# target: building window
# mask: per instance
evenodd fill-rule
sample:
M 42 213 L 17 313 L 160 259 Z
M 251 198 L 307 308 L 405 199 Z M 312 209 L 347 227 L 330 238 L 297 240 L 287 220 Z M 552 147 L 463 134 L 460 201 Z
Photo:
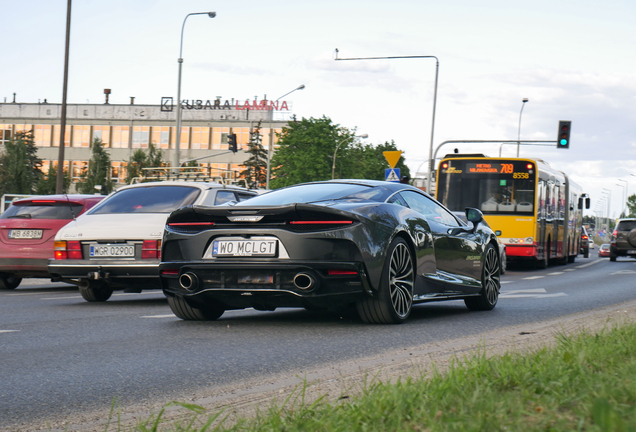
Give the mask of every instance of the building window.
M 102 143 L 104 148 L 110 147 L 110 126 L 94 126 L 93 129 L 93 139 L 97 139 L 101 140 Z
M 10 141 L 12 134 L 12 125 L 10 124 L 0 124 L 0 144 L 4 145 L 5 144 Z
M 64 161 L 63 164 L 63 172 L 65 176 L 68 173 L 69 161 Z M 54 161 L 51 161 L 54 170 L 57 170 L 58 165 L 59 165 L 57 160 L 52 160 Z
M 60 137 L 61 128 L 60 125 L 54 125 L 54 139 L 53 144 L 55 147 L 59 147 Z M 65 148 L 70 146 L 71 132 L 71 126 L 67 125 L 65 128 L 64 140 L 64 144 Z
M 40 167 L 40 171 L 42 172 L 45 179 L 48 179 L 48 175 L 49 169 L 51 166 L 51 161 L 47 160 L 42 160 L 41 166 Z
M 237 146 L 238 150 L 247 149 L 250 138 L 250 128 L 238 128 L 234 127 L 236 128 L 232 128 L 232 133 L 237 135 Z
M 129 126 L 112 126 L 111 147 L 113 148 L 128 148 L 129 138 Z
M 73 125 L 72 146 L 75 147 L 83 147 L 87 148 L 90 144 L 90 126 L 86 125 Z
M 229 127 L 214 127 L 212 134 L 212 149 L 228 149 L 227 140 L 227 136 L 229 133 Z
M 210 127 L 192 127 L 192 142 L 191 149 L 208 149 L 209 147 L 210 131 Z
M 36 146 L 41 147 L 50 147 L 52 138 L 52 125 L 36 125 L 34 135 L 34 142 Z
M 127 162 L 111 162 L 111 180 L 117 183 L 125 183 L 127 175 Z
M 73 182 L 77 182 L 80 181 L 82 173 L 88 168 L 88 161 L 72 161 L 72 165 L 71 177 Z
M 133 126 L 132 144 L 132 148 L 148 148 L 149 141 L 150 137 L 150 126 Z
M 15 134 L 16 136 L 20 133 L 32 132 L 33 130 L 33 125 L 27 124 L 19 124 L 21 125 L 16 124 L 15 127 Z
M 182 127 L 181 132 L 181 138 L 180 136 L 181 142 L 180 149 L 188 149 L 190 128 L 188 127 Z M 172 148 L 176 148 L 174 144 L 176 141 L 176 127 L 172 127 L 171 149 Z
M 168 149 L 170 145 L 170 133 L 171 127 L 152 127 L 152 143 L 157 147 L 163 149 Z

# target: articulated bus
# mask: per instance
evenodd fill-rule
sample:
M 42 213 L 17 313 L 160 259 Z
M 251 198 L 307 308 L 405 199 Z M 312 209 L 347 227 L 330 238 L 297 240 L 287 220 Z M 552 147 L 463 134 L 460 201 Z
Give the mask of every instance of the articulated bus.
M 578 185 L 562 172 L 552 169 L 544 160 L 528 158 L 492 158 L 479 154 L 466 155 L 452 154 L 441 160 L 437 174 L 436 199 L 453 211 L 463 211 L 467 206 L 481 209 L 485 219 L 506 246 L 507 261 L 524 260 L 534 261 L 539 268 L 546 268 L 550 260 L 562 264 L 574 261 L 580 250 L 582 215 L 584 205 L 589 208 L 589 200 Z

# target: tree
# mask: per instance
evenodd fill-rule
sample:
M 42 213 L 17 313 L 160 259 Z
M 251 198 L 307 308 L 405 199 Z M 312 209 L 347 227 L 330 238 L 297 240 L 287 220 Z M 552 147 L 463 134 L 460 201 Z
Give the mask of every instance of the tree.
M 39 195 L 51 195 L 56 193 L 57 168 L 50 164 L 48 172 L 46 176 L 42 176 L 38 181 L 35 188 L 35 193 Z M 71 178 L 70 174 L 68 170 L 64 170 L 63 193 L 68 193 L 71 183 Z
M 25 132 L 19 132 L 10 140 L 5 145 L 5 150 L 0 157 L 0 195 L 8 193 L 11 194 L 33 194 L 37 183 L 41 179 L 43 175 L 40 169 L 43 161 L 37 155 L 37 149 L 34 143 L 33 134 L 30 130 Z
M 632 195 L 628 197 L 626 205 L 629 214 L 625 217 L 629 217 L 632 218 L 636 217 L 636 194 L 632 194 Z
M 341 174 L 338 170 L 335 178 L 350 178 L 380 180 L 385 180 L 385 169 L 390 168 L 383 152 L 388 151 L 400 151 L 393 141 L 375 146 L 368 144 L 364 144 L 357 143 L 348 148 L 345 148 L 342 154 L 338 150 L 338 164 L 341 168 Z M 401 157 L 395 167 L 400 169 L 400 175 L 410 177 L 410 171 L 404 162 L 404 157 Z
M 128 166 L 126 182 L 130 184 L 134 178 L 139 177 L 143 174 L 143 168 L 160 167 L 164 165 L 163 155 L 163 151 L 154 144 L 150 143 L 147 152 L 142 149 L 137 149 L 133 154 L 131 158 L 128 162 Z
M 332 163 L 332 157 L 338 143 L 352 135 L 350 131 L 335 124 L 328 118 L 324 116 L 320 119 L 304 118 L 299 121 L 294 118 L 282 131 L 279 135 L 279 147 L 271 161 L 272 171 L 274 178 L 269 182 L 272 189 L 310 181 L 331 179 Z
M 99 138 L 94 138 L 92 145 L 92 156 L 88 163 L 88 168 L 81 173 L 80 180 L 76 187 L 78 192 L 88 194 L 93 194 L 96 190 L 95 186 L 101 186 L 101 194 L 109 194 L 113 189 L 114 185 L 113 181 L 109 179 L 110 175 L 111 161 L 108 152 L 103 148 L 103 144 Z
M 246 169 L 240 173 L 241 177 L 245 178 L 250 188 L 263 188 L 266 186 L 267 164 L 267 152 L 262 145 L 262 136 L 260 132 L 261 126 L 261 122 L 260 120 L 250 133 L 250 140 L 248 144 L 249 148 L 247 151 L 251 156 L 244 164 Z

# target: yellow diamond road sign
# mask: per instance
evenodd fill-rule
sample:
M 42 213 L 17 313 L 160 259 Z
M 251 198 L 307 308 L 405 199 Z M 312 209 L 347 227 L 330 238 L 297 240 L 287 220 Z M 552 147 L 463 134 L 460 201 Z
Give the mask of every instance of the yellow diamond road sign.
M 395 167 L 401 156 L 402 152 L 403 151 L 384 151 L 383 153 L 385 157 L 391 168 L 395 168 Z

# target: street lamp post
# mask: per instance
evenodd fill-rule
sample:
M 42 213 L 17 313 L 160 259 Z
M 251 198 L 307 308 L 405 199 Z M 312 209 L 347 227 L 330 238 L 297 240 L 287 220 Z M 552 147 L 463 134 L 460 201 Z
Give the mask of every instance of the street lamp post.
M 623 198 L 623 203 L 621 207 L 621 217 L 623 217 L 622 215 L 624 214 L 626 199 L 626 189 L 627 183 L 625 180 L 619 179 L 618 180 L 626 183 L 626 185 L 619 184 L 617 183 L 616 185 L 621 187 L 623 189 L 622 193 L 623 192 L 621 197 Z
M 426 192 L 430 194 L 431 192 L 431 180 L 434 162 L 433 157 L 433 145 L 435 121 L 438 82 L 439 66 L 439 61 L 437 57 L 432 55 L 424 56 L 400 56 L 378 57 L 352 58 L 338 58 L 338 49 L 335 50 L 335 61 L 346 60 L 364 60 L 387 59 L 399 59 L 422 58 L 432 58 L 436 60 L 436 69 L 434 89 L 434 95 L 432 115 L 431 136 L 429 150 L 429 166 L 427 182 L 427 188 Z
M 270 121 L 270 137 L 269 141 L 267 157 L 266 178 L 266 189 L 269 189 L 270 178 L 271 174 L 271 160 L 273 149 L 273 132 L 272 127 L 273 113 L 273 109 L 272 111 Z M 300 86 L 290 91 L 276 99 L 277 101 L 286 96 L 294 92 L 295 91 L 304 89 L 306 85 L 302 84 Z
M 522 101 L 522 104 L 519 117 L 518 135 L 517 146 L 517 158 L 519 158 L 520 146 L 520 133 L 521 121 L 523 109 L 525 105 L 528 101 L 529 100 L 528 98 L 524 98 Z
M 182 66 L 183 60 L 182 56 L 183 38 L 185 24 L 188 17 L 192 15 L 207 15 L 211 18 L 216 17 L 216 12 L 200 12 L 198 13 L 189 13 L 184 19 L 182 26 L 180 42 L 180 48 L 178 62 L 178 79 L 177 100 L 176 123 L 176 137 L 174 161 L 175 167 L 179 167 L 180 165 L 181 118 L 181 110 L 182 106 L 181 101 L 181 88 Z
M 360 135 L 355 135 L 351 137 L 351 136 L 344 139 L 338 143 L 335 149 L 333 157 L 332 172 L 332 179 L 336 178 L 335 177 L 336 156 L 336 154 L 340 146 L 351 138 L 359 137 L 360 138 L 368 138 L 368 134 L 364 134 Z

